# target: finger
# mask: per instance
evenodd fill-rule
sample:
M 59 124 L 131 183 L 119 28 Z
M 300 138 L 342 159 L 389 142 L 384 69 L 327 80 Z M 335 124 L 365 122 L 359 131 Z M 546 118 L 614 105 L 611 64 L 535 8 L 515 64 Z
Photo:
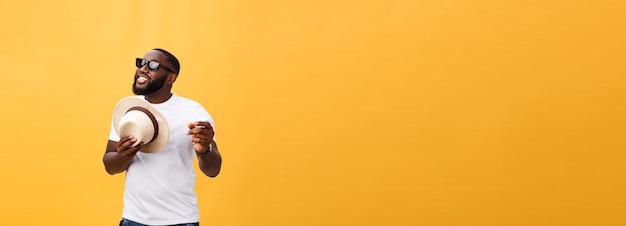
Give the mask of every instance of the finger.
M 122 143 L 118 149 L 118 153 L 119 153 L 124 156 L 130 155 L 137 151 L 142 147 L 143 147 L 143 142 L 141 142 L 138 144 L 134 146 L 133 146 L 137 140 L 135 137 L 131 137 L 133 138 L 126 140 L 126 142 Z
M 140 142 L 140 143 L 133 147 L 130 147 L 128 150 L 132 152 L 135 152 L 140 150 L 145 144 L 142 142 Z
M 195 122 L 190 122 L 186 125 L 189 127 L 189 132 L 188 130 L 187 135 L 195 134 L 199 132 L 200 130 L 200 128 L 196 127 Z
M 117 148 L 119 149 L 121 147 L 127 142 L 130 140 L 130 141 L 134 143 L 136 141 L 136 137 L 135 139 L 131 134 L 131 136 L 123 137 L 117 142 L 116 147 Z
M 131 138 L 133 139 L 128 140 L 122 144 L 122 148 L 123 147 L 127 149 L 131 148 L 137 141 L 137 139 L 135 138 Z
M 201 129 L 203 130 L 198 133 L 194 133 L 188 134 L 193 138 L 198 138 L 206 140 L 212 140 L 214 136 L 214 134 L 212 130 L 205 129 Z
M 212 140 L 200 137 L 192 137 L 191 141 L 194 143 L 199 143 L 205 145 L 209 144 L 211 141 Z
M 131 136 L 128 136 L 120 138 L 121 139 L 117 142 L 119 143 L 123 143 L 127 141 L 128 141 L 128 140 L 133 138 L 132 134 Z
M 203 141 L 199 142 L 194 142 L 194 146 L 193 144 L 195 150 L 198 151 L 203 152 L 208 149 L 208 148 L 210 144 L 210 143 L 206 141 Z
M 141 141 L 137 146 L 129 148 L 121 152 L 120 155 L 124 157 L 130 156 L 134 156 L 144 145 L 143 141 L 142 143 Z
M 191 141 L 195 143 L 201 143 L 207 141 L 207 139 L 204 139 L 200 137 L 194 136 L 192 136 Z
M 187 125 L 191 128 L 190 129 L 187 133 L 187 135 L 196 134 L 206 134 L 208 135 L 212 133 L 214 131 L 213 130 L 209 122 L 194 122 Z M 189 125 L 194 125 L 192 126 Z
M 201 126 L 202 127 L 207 128 L 211 128 L 212 130 L 212 128 L 211 124 L 207 121 L 198 121 L 194 122 L 194 125 L 197 127 Z

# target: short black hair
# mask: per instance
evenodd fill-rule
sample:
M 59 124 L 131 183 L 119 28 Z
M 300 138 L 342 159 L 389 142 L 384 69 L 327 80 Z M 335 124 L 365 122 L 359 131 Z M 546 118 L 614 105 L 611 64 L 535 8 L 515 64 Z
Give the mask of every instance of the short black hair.
M 180 68 L 180 64 L 178 60 L 174 55 L 167 51 L 163 49 L 157 48 L 152 49 L 158 51 L 159 51 L 166 55 L 168 59 L 168 62 L 173 66 L 172 70 L 174 70 L 174 73 L 179 74 Z

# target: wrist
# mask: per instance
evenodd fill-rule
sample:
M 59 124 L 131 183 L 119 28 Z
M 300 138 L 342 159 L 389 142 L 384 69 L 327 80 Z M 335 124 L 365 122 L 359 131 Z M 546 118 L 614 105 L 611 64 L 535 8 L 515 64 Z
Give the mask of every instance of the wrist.
M 196 151 L 197 156 L 198 155 L 202 155 L 207 154 L 213 151 L 212 150 L 211 144 L 209 144 L 207 150 L 203 152 L 200 152 Z

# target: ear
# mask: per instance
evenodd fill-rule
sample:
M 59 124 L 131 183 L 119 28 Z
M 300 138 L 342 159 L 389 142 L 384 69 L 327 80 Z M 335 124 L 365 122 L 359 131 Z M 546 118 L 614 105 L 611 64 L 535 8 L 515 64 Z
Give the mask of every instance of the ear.
M 167 78 L 167 82 L 171 84 L 173 84 L 175 82 L 177 78 L 177 74 L 171 73 L 169 73 Z

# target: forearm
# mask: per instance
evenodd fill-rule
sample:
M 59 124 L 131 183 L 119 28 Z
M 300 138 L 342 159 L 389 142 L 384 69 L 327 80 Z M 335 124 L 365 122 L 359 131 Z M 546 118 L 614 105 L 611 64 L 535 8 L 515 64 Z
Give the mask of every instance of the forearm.
M 120 140 L 121 144 L 116 141 L 108 140 L 108 141 L 105 153 L 103 157 L 103 162 L 105 166 L 105 170 L 111 175 L 117 174 L 126 171 L 134 158 L 137 151 L 141 148 L 142 143 L 135 147 L 130 147 L 132 143 L 137 140 L 131 136 L 125 137 Z
M 122 157 L 116 152 L 106 152 L 104 156 L 103 155 L 103 160 L 105 167 L 106 171 L 111 175 L 112 175 L 124 172 L 128 167 L 132 161 L 132 159 L 127 159 Z
M 198 157 L 198 161 L 200 170 L 206 175 L 210 177 L 216 177 L 219 173 L 221 169 L 221 167 L 222 159 L 216 144 L 215 142 L 212 142 L 211 146 L 212 144 L 211 152 L 205 154 L 201 154 L 197 155 Z

